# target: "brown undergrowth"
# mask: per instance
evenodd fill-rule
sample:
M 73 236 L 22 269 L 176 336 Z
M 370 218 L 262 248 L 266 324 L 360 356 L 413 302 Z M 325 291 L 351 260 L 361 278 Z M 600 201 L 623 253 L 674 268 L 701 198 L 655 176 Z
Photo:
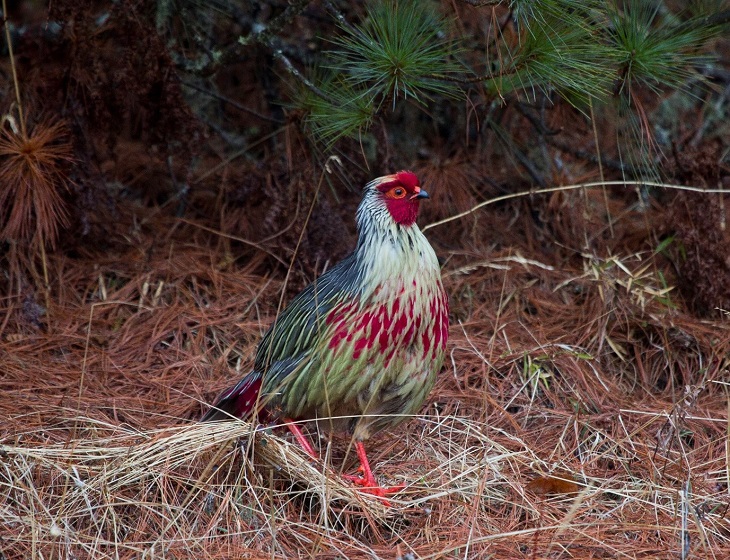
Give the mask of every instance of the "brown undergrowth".
M 269 250 L 250 248 L 245 259 L 232 259 L 230 245 L 200 224 L 161 215 L 157 209 L 125 203 L 115 225 L 119 233 L 103 254 L 92 249 L 48 256 L 52 308 L 44 309 L 20 280 L 7 284 L 0 327 L 2 441 L 0 448 L 0 548 L 4 558 L 672 558 L 726 558 L 730 552 L 730 504 L 727 466 L 729 325 L 726 318 L 700 319 L 683 310 L 687 303 L 673 286 L 681 282 L 646 216 L 660 224 L 662 208 L 636 209 L 628 196 L 612 196 L 613 237 L 587 219 L 602 193 L 578 191 L 497 206 L 428 232 L 441 255 L 452 309 L 449 352 L 441 379 L 421 415 L 369 442 L 375 471 L 386 483 L 408 483 L 389 509 L 343 482 L 335 473 L 355 466 L 348 440 L 317 438 L 324 460 L 311 464 L 283 432 L 239 423 L 216 426 L 195 423 L 209 402 L 250 366 L 257 341 L 275 315 L 284 274 Z M 439 206 L 436 187 L 426 219 L 438 219 L 470 206 L 474 192 L 455 192 Z M 549 236 L 539 217 L 552 211 Z

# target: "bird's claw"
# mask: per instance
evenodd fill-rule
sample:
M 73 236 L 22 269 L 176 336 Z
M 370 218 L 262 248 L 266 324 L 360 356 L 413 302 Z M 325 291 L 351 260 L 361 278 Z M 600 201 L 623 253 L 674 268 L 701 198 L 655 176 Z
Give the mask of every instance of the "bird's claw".
M 399 492 L 406 488 L 407 484 L 401 484 L 389 487 L 383 487 L 378 484 L 374 477 L 370 477 L 358 475 L 349 475 L 343 474 L 342 477 L 360 487 L 362 492 L 375 496 L 382 502 L 385 507 L 390 507 L 393 505 L 385 498 L 388 496 Z M 360 467 L 357 472 L 364 472 L 364 468 Z
M 342 474 L 341 477 L 356 484 L 360 484 L 357 482 L 360 480 L 365 480 L 365 477 L 361 474 L 354 475 L 346 474 Z M 363 473 L 364 475 L 365 470 L 361 464 L 356 471 L 358 473 Z

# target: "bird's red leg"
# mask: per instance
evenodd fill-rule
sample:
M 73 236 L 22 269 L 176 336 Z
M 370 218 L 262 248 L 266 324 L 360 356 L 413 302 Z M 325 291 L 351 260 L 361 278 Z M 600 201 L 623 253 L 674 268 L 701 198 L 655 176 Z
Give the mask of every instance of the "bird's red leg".
M 400 491 L 406 487 L 405 484 L 388 487 L 381 487 L 377 482 L 373 474 L 365 451 L 364 444 L 360 441 L 356 441 L 355 444 L 356 451 L 361 464 L 359 470 L 363 475 L 343 475 L 344 478 L 351 481 L 357 485 L 362 487 L 362 490 L 367 493 L 372 494 L 382 499 L 383 504 L 387 507 L 391 505 L 387 500 L 383 499 L 386 496 Z
M 285 423 L 288 428 L 293 434 L 298 442 L 308 455 L 314 459 L 318 459 L 318 455 L 307 438 L 299 427 L 296 423 L 289 419 L 284 419 Z

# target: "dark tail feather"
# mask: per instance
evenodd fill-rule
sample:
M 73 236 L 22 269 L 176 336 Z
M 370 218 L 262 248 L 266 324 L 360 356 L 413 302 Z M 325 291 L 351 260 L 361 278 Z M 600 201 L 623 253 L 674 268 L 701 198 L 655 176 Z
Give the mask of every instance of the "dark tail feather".
M 241 380 L 237 385 L 223 393 L 216 404 L 201 418 L 202 422 L 212 421 L 229 420 L 233 418 L 240 418 L 245 419 L 253 415 L 258 405 L 260 391 L 262 383 L 262 376 L 260 372 L 253 371 Z

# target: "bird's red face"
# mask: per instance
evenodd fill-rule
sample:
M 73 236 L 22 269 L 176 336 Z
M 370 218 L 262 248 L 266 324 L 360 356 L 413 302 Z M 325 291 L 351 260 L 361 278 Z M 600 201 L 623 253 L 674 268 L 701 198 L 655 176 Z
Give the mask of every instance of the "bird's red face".
M 383 178 L 384 180 L 376 188 L 381 192 L 386 207 L 395 222 L 403 226 L 411 226 L 416 222 L 420 200 L 429 197 L 428 193 L 420 188 L 419 181 L 416 175 L 409 171 L 401 171 Z

